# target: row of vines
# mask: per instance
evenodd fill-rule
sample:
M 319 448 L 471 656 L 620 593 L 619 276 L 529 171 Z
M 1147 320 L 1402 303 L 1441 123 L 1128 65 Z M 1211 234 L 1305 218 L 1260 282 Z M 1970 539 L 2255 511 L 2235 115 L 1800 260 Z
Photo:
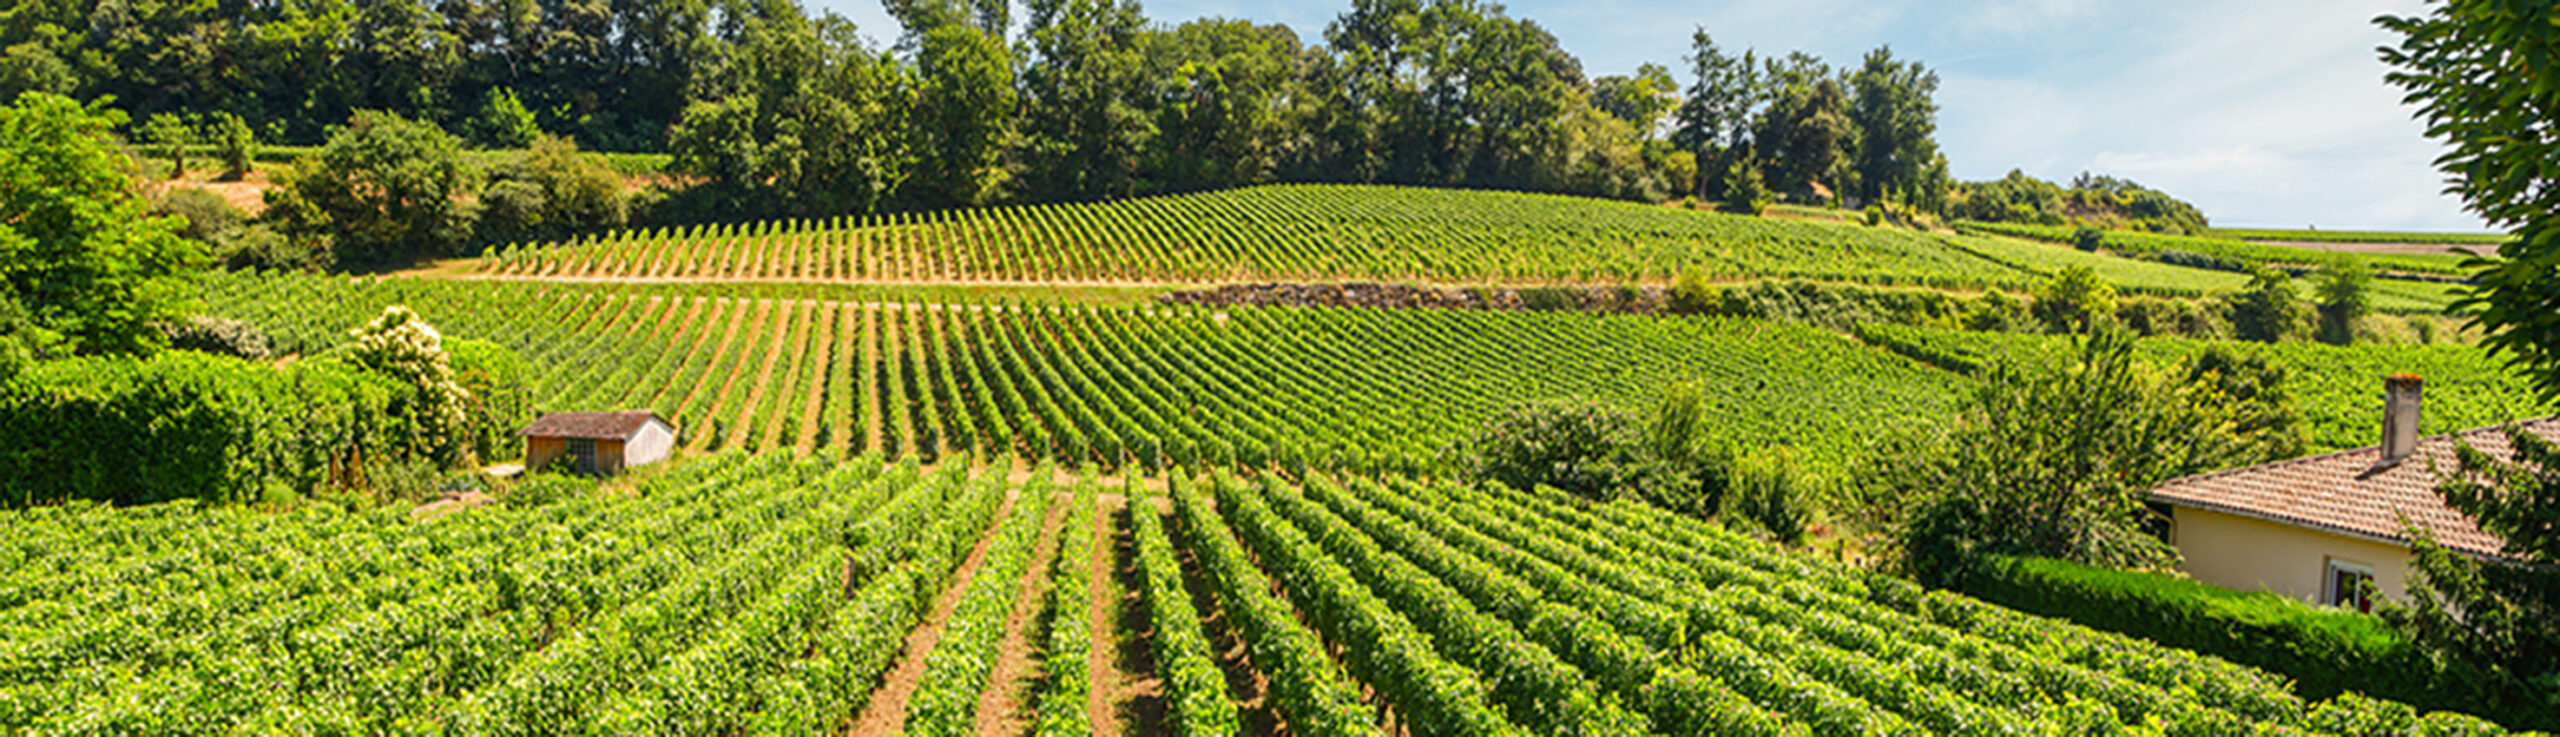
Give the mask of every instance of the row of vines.
M 683 445 L 698 450 L 795 448 L 935 458 L 962 452 L 1145 468 L 1217 466 L 1416 471 L 1437 468 L 1447 447 L 1514 402 L 1575 399 L 1631 405 L 1680 382 L 1704 382 L 1726 427 L 1824 459 L 1844 459 L 1886 428 L 1945 414 L 1961 380 L 1815 328 L 1736 319 L 1360 309 L 1065 307 L 1002 303 L 872 304 L 769 298 L 688 297 L 602 285 L 414 280 L 340 280 L 240 274 L 218 279 L 208 298 L 214 312 L 266 329 L 285 350 L 317 349 L 387 303 L 406 303 L 449 334 L 498 341 L 523 353 L 539 378 L 531 394 L 542 411 L 648 408 L 674 420 Z
M 1583 734 L 2499 734 L 2493 724 L 2351 696 L 2308 704 L 2271 673 L 2027 615 L 1771 547 L 1713 525 L 1629 501 L 1597 505 L 1556 495 L 1399 478 L 1170 473 L 1164 483 L 1099 487 L 1090 474 L 1061 489 L 1045 466 L 1011 489 L 994 474 L 788 453 L 695 457 L 637 480 L 633 489 L 528 508 L 486 507 L 433 518 L 166 505 L 49 507 L 0 514 L 0 635 L 0 720 L 28 733 L 825 734 L 870 728 L 869 712 L 906 734 L 984 734 L 1015 722 L 1040 735 L 1089 735 L 1109 701 L 1094 697 L 1095 564 L 1131 571 L 1137 616 L 1114 626 L 1150 653 L 1154 678 L 1165 708 L 1127 727 L 1175 734 L 1476 735 Z M 1238 679 L 1268 684 L 1253 703 L 1238 698 Z M 913 690 L 884 687 L 902 657 Z M 1027 643 L 1028 657 L 1003 666 L 1005 642 Z
M 773 221 L 623 232 L 567 242 L 494 248 L 479 268 L 487 275 L 526 278 L 620 280 L 774 280 L 864 282 L 1183 282 L 1360 278 L 1481 282 L 1618 282 L 1668 279 L 1692 269 L 1720 278 L 1771 277 L 1962 287 L 2029 285 L 2033 276 L 1946 246 L 1938 237 L 1904 230 L 1764 219 L 1554 195 L 1378 186 L 1282 185 L 1102 203 L 1037 205 L 805 221 Z

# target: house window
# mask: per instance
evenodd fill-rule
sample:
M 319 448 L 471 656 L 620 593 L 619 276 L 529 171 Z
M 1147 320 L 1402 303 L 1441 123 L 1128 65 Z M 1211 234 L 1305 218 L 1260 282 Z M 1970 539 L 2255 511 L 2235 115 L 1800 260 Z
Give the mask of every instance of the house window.
M 2372 603 L 2368 589 L 2373 577 L 2372 569 L 2366 565 L 2332 559 L 2328 561 L 2324 599 L 2324 603 L 2335 606 L 2348 607 L 2363 612 L 2372 612 Z
M 593 475 L 597 473 L 598 455 L 595 439 L 573 438 L 568 440 L 566 453 L 570 460 L 573 468 L 577 473 Z

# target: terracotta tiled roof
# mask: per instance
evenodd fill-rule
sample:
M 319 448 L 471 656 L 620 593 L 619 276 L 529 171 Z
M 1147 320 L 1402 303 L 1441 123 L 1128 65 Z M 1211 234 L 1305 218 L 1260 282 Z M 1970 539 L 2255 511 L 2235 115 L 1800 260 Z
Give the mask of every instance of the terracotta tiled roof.
M 653 412 L 645 410 L 616 412 L 566 412 L 547 414 L 517 433 L 529 437 L 605 439 L 626 440 L 636 434 L 650 421 L 657 418 Z
M 2151 499 L 2173 505 L 2206 509 L 2358 537 L 2406 544 L 2402 515 L 2449 548 L 2478 555 L 2497 555 L 2504 544 L 2499 537 L 2479 529 L 2473 520 L 2447 506 L 2435 492 L 2439 473 L 2452 474 L 2460 467 L 2455 451 L 2457 438 L 2494 457 L 2512 458 L 2513 449 L 2502 426 L 2423 438 L 2412 455 L 2396 464 L 2382 465 L 2380 447 L 2369 447 L 2171 480 L 2153 491 Z M 2519 423 L 2540 437 L 2560 443 L 2560 416 Z

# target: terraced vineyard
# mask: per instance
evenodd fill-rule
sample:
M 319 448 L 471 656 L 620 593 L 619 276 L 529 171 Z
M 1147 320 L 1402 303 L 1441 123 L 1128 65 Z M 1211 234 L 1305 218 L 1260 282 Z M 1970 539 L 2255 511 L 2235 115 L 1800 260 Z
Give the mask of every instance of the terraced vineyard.
M 488 275 L 528 278 L 648 280 L 684 279 L 891 282 L 1203 282 L 1257 280 L 1393 279 L 1450 282 L 1616 282 L 1669 279 L 1692 267 L 1718 277 L 1773 277 L 1958 287 L 2026 286 L 2034 277 L 1910 231 L 1824 223 L 1789 222 L 1563 196 L 1501 192 L 1339 185 L 1286 185 L 1092 204 L 1059 205 L 631 233 L 573 243 L 499 248 L 481 264 Z
M 2217 347 L 2244 355 L 2262 356 L 2287 370 L 2286 388 L 2292 395 L 2315 450 L 2336 450 L 2377 444 L 2375 415 L 2384 376 L 2414 372 L 2426 380 L 2422 433 L 2446 433 L 2548 415 L 2549 410 L 2537 400 L 2527 381 L 2479 347 L 2454 345 L 2406 346 L 2368 345 L 2340 346 L 2312 343 L 2269 344 L 2165 338 L 2143 338 L 2138 349 L 2161 365 L 2174 365 Z M 1949 369 L 1971 373 L 1998 360 L 2062 361 L 2071 358 L 2069 337 L 1975 332 L 1893 326 L 1866 326 L 1858 332 L 1871 343 Z
M 857 458 L 731 453 L 698 458 L 642 477 L 629 492 L 433 516 L 161 506 L 44 508 L 1 513 L 0 721 L 34 733 L 978 734 L 1016 723 L 1039 735 L 1084 735 L 1096 721 L 1131 719 L 1130 732 L 1456 735 L 1625 734 L 2359 733 L 2421 724 L 2405 707 L 2357 699 L 2308 706 L 2270 674 L 2013 612 L 1778 551 L 1713 526 L 1629 503 L 1587 506 L 1544 496 L 1402 480 L 1171 475 L 1169 500 L 1035 472 L 1027 482 Z M 1090 617 L 1107 569 L 1134 581 L 1136 620 Z M 1081 657 L 1092 622 L 1154 655 L 1138 662 Z M 1094 692 L 1136 679 L 1162 683 L 1161 713 Z M 2468 718 L 2424 718 L 2432 734 L 2495 733 Z M 1237 699 L 1241 683 L 1269 684 L 1259 697 Z
M 1710 382 L 1718 418 L 1764 442 L 1793 445 L 1815 459 L 1844 459 L 1885 427 L 1945 414 L 1961 379 L 1817 329 L 1758 321 L 1536 313 L 1271 308 L 1230 310 L 1062 307 L 1012 304 L 865 304 L 810 300 L 667 296 L 662 290 L 634 293 L 607 286 L 413 280 L 346 280 L 244 275 L 218 281 L 208 298 L 214 313 L 242 319 L 272 334 L 285 352 L 310 352 L 343 342 L 346 331 L 390 303 L 406 303 L 451 335 L 495 340 L 524 354 L 538 377 L 532 396 L 544 411 L 650 408 L 674 419 L 688 448 L 876 450 L 931 459 L 962 452 L 1156 468 L 1178 465 L 1409 470 L 1436 468 L 1443 448 L 1513 403 L 1544 399 L 1631 403 L 1678 382 Z

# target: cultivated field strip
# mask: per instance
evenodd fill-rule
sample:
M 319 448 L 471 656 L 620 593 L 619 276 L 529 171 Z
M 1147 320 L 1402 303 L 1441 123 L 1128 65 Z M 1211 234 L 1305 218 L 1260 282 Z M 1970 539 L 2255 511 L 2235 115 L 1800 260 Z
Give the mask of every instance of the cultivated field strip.
M 2383 377 L 2409 372 L 2425 378 L 2427 403 L 2421 431 L 2428 434 L 2448 433 L 2550 414 L 2521 373 L 2480 347 L 2461 345 L 2370 345 L 2340 346 L 2300 342 L 2266 344 L 2159 337 L 2139 340 L 2140 354 L 2157 364 L 2172 368 L 2210 350 L 2222 350 L 2244 358 L 2262 359 L 2286 372 L 2285 386 L 2309 435 L 2311 449 L 2322 452 L 2375 444 L 2373 410 Z M 2077 359 L 2070 339 L 2060 336 L 1979 332 L 1871 324 L 1856 331 L 1867 342 L 1953 371 L 1974 373 L 2001 361 L 2061 363 Z
M 955 452 L 1158 469 L 1176 466 L 1419 471 L 1436 468 L 1446 447 L 1513 403 L 1537 400 L 1639 401 L 1676 382 L 1706 382 L 1716 417 L 1767 442 L 1791 445 L 1817 459 L 1843 459 L 1886 429 L 1947 412 L 1965 380 L 1815 328 L 1733 319 L 1358 309 L 1059 307 L 1005 303 L 879 304 L 663 295 L 596 285 L 405 280 L 345 280 L 235 274 L 215 280 L 207 296 L 212 313 L 240 319 L 268 332 L 285 352 L 318 353 L 345 342 L 346 330 L 388 304 L 408 304 L 451 336 L 492 340 L 520 352 L 534 370 L 535 402 L 544 411 L 650 408 L 675 421 L 685 446 L 699 450 L 825 448 L 842 455 L 872 450 L 930 461 Z
M 856 715 L 886 710 L 906 734 L 979 734 L 1003 724 L 1045 735 L 1089 735 L 1096 709 L 1130 709 L 1091 695 L 1093 622 L 1152 652 L 1163 715 L 1135 726 L 1178 734 L 1764 734 L 2374 734 L 2496 734 L 2464 716 L 2410 714 L 2368 699 L 2306 704 L 2268 673 L 2007 610 L 1776 549 L 1713 525 L 1644 506 L 1395 477 L 1170 474 L 1160 498 L 1142 478 L 1124 479 L 1129 527 L 1097 526 L 1100 487 L 1090 473 L 1069 483 L 1046 466 L 1009 485 L 1001 472 L 780 453 L 695 456 L 638 478 L 632 489 L 531 507 L 477 506 L 430 516 L 163 506 L 38 508 L 1 514 L 0 719 L 25 733 L 868 734 Z M 1096 619 L 1095 554 L 1136 571 L 1137 620 Z M 1229 679 L 1265 681 L 1273 725 L 1243 721 Z M 1214 650 L 1228 640 L 1245 644 L 1240 659 Z
M 515 278 L 614 280 L 771 280 L 873 283 L 936 282 L 1085 283 L 1372 279 L 1484 282 L 1616 282 L 1669 279 L 1690 268 L 1723 278 L 1778 277 L 1958 287 L 2030 286 L 2036 275 L 1948 246 L 1943 237 L 1904 230 L 1762 219 L 1584 198 L 1524 193 L 1345 185 L 1279 185 L 1101 203 L 1061 204 L 623 232 L 571 242 L 500 247 L 479 267 L 485 275 Z

